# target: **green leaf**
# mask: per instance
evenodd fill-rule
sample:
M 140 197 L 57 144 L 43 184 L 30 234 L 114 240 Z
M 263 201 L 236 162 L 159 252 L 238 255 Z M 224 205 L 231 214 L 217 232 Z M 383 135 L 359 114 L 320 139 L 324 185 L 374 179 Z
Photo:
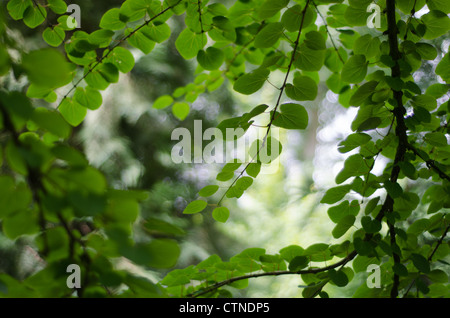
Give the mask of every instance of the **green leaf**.
M 303 42 L 296 53 L 296 57 L 294 63 L 296 67 L 304 71 L 313 72 L 319 71 L 325 63 L 326 50 L 315 50 L 311 49 Z
M 297 256 L 302 256 L 304 251 L 305 250 L 301 247 L 297 245 L 289 245 L 289 246 L 282 248 L 279 252 L 280 256 L 285 260 L 288 262 L 290 262 Z
M 350 26 L 365 26 L 367 22 L 367 20 L 370 14 L 367 10 L 367 6 L 363 7 L 358 7 L 348 6 L 345 11 L 344 16 L 345 20 L 347 21 Z
M 122 47 L 115 47 L 108 57 L 108 62 L 109 62 L 115 65 L 120 72 L 125 73 L 129 73 L 133 68 L 135 64 L 135 61 L 133 56 L 131 52 L 128 50 Z
M 353 225 L 356 219 L 355 216 L 351 215 L 347 215 L 343 217 L 342 217 L 336 225 L 332 231 L 332 234 L 334 238 L 339 238 L 343 236 Z
M 27 210 L 22 210 L 16 212 L 5 218 L 3 220 L 2 228 L 5 235 L 9 238 L 13 240 L 23 235 L 36 234 L 39 230 L 37 216 L 32 214 L 30 215 Z
M 213 195 L 218 191 L 219 187 L 218 185 L 208 185 L 203 188 L 198 192 L 199 196 L 206 197 L 212 196 Z
M 276 22 L 274 23 L 270 23 L 265 26 L 256 36 L 255 38 L 254 45 L 256 48 L 268 48 L 273 46 L 279 39 L 283 33 L 283 26 L 280 22 Z
M 349 281 L 348 277 L 347 276 L 344 272 L 345 271 L 339 270 L 337 271 L 333 269 L 332 269 L 328 271 L 328 274 L 332 282 L 339 287 L 343 287 L 347 285 Z
M 414 8 L 415 12 L 419 11 L 425 4 L 425 0 L 398 0 L 397 3 L 398 6 L 401 11 L 406 14 L 410 14 L 412 9 Z
M 317 15 L 315 11 L 308 6 L 305 13 L 303 25 L 302 26 L 303 12 L 303 8 L 299 5 L 295 5 L 284 11 L 281 21 L 286 29 L 291 32 L 299 31 L 301 24 L 303 29 L 307 27 L 316 20 Z
M 224 60 L 225 56 L 222 50 L 218 49 L 214 47 L 209 47 L 205 50 L 207 51 L 201 50 L 199 51 L 197 55 L 197 60 L 202 67 L 206 70 L 215 70 L 219 68 L 222 64 Z
M 367 174 L 370 170 L 370 163 L 365 161 L 360 154 L 354 154 L 346 159 L 344 163 L 344 168 L 340 171 L 336 177 L 336 183 L 339 184 L 346 180 L 350 177 L 355 176 L 359 176 Z
M 438 147 L 446 147 L 447 145 L 447 139 L 445 135 L 443 133 L 439 132 L 430 132 L 432 133 L 427 133 L 424 138 L 424 140 L 430 144 L 430 145 Z
M 406 267 L 402 264 L 400 263 L 396 263 L 393 265 L 393 269 L 394 273 L 398 275 L 399 276 L 404 277 L 408 276 L 408 271 Z
M 274 116 L 273 125 L 281 128 L 290 129 L 305 129 L 308 124 L 308 114 L 306 110 L 302 105 L 290 103 L 280 105 L 280 112 L 276 112 Z
M 7 5 L 7 9 L 9 13 L 14 20 L 18 20 L 23 18 L 25 12 L 28 7 L 33 6 L 32 0 L 10 0 Z
M 79 104 L 75 101 L 69 98 L 65 98 L 67 99 L 64 99 L 59 107 L 59 110 L 61 114 L 67 122 L 71 125 L 75 127 L 79 125 L 84 119 L 87 113 L 87 109 Z
M 378 37 L 373 37 L 369 34 L 365 34 L 357 39 L 354 44 L 353 51 L 355 55 L 363 55 L 368 59 L 369 59 L 377 55 L 380 51 L 380 45 L 381 43 Z
M 447 52 L 439 63 L 436 68 L 436 74 L 440 76 L 443 80 L 449 84 L 450 82 L 450 52 Z
M 324 37 L 320 32 L 316 31 L 311 31 L 307 33 L 306 33 L 304 42 L 307 47 L 313 50 L 325 50 L 326 48 L 326 41 Z
M 188 116 L 190 109 L 190 107 L 188 103 L 184 102 L 176 102 L 172 107 L 172 112 L 176 118 L 177 118 L 182 121 Z
M 96 110 L 97 109 L 101 106 L 102 102 L 102 96 L 100 92 L 90 87 L 83 88 L 79 87 L 77 87 L 73 98 L 75 102 L 76 102 L 80 105 L 92 110 Z
M 370 135 L 368 135 L 364 133 L 356 132 L 358 133 L 351 134 L 343 141 L 339 143 L 338 147 L 338 151 L 341 153 L 345 153 L 350 151 L 369 142 L 371 139 Z
M 250 163 L 247 168 L 246 171 L 246 173 L 250 176 L 254 178 L 256 178 L 259 173 L 261 169 L 261 163 L 259 162 L 255 162 L 257 163 Z
M 130 45 L 140 50 L 145 54 L 149 54 L 155 46 L 155 42 L 146 35 L 141 29 L 130 36 L 127 40 Z M 133 31 L 127 30 L 126 35 L 128 35 Z
M 294 271 L 292 272 L 298 271 L 306 267 L 309 263 L 309 259 L 305 256 L 296 256 L 291 260 L 289 262 L 289 267 L 288 265 L 289 271 Z
M 156 25 L 154 24 L 150 24 L 145 27 L 141 29 L 144 35 L 148 37 L 150 39 L 158 43 L 161 43 L 165 41 L 170 37 L 171 31 L 171 30 L 168 24 L 164 23 Z
M 167 107 L 171 105 L 174 101 L 172 96 L 168 95 L 162 95 L 155 100 L 153 104 L 153 108 L 160 109 L 166 108 Z
M 71 73 L 69 66 L 62 54 L 59 51 L 49 48 L 33 51 L 23 56 L 23 60 L 22 65 L 30 81 L 40 87 L 56 88 L 64 85 L 70 81 Z
M 203 34 L 198 34 L 193 32 L 186 27 L 179 35 L 176 40 L 175 45 L 178 51 L 183 58 L 187 60 L 197 56 L 198 52 L 206 45 L 207 41 L 206 34 L 202 33 Z
M 320 203 L 333 204 L 341 200 L 351 189 L 351 185 L 342 185 L 344 186 L 339 186 L 333 187 L 327 190 Z
M 263 86 L 269 75 L 270 71 L 266 69 L 257 69 L 250 73 L 245 74 L 237 79 L 233 86 L 234 90 L 242 94 L 248 95 L 252 94 L 256 92 Z
M 428 8 L 431 10 L 439 10 L 447 14 L 450 13 L 450 4 L 448 1 L 444 0 L 428 0 L 427 3 Z
M 48 27 L 44 30 L 43 34 L 43 38 L 50 46 L 57 47 L 63 42 L 65 38 L 65 33 L 64 31 L 61 27 L 57 26 L 53 27 L 55 28 Z
M 146 265 L 156 268 L 168 268 L 173 267 L 176 263 L 180 254 L 180 249 L 176 241 L 167 239 L 156 239 L 147 244 L 144 249 L 138 252 L 147 254 L 149 259 Z
M 422 16 L 421 19 L 426 27 L 426 31 L 423 37 L 424 39 L 431 40 L 439 37 L 447 33 L 450 29 L 450 19 L 446 14 L 441 11 L 437 10 L 431 10 L 430 12 Z
M 100 90 L 104 90 L 108 87 L 110 83 L 116 83 L 119 78 L 119 72 L 117 68 L 114 64 L 110 63 L 103 63 L 98 66 L 92 71 L 86 75 L 85 80 L 87 84 L 93 88 Z
M 265 0 L 258 9 L 257 12 L 260 18 L 264 20 L 270 18 L 280 11 L 282 9 L 288 5 L 289 1 L 290 0 Z
M 48 4 L 50 9 L 57 14 L 65 14 L 67 11 L 67 4 L 62 0 L 48 0 Z
M 35 109 L 31 119 L 40 127 L 41 127 L 55 135 L 66 139 L 70 136 L 71 128 L 64 119 L 59 112 L 49 110 L 45 108 L 40 107 Z
M 377 128 L 382 122 L 381 118 L 377 117 L 370 117 L 361 123 L 357 128 L 357 130 L 358 132 L 371 130 Z
M 42 24 L 45 20 L 47 16 L 47 12 L 45 8 L 43 6 L 39 5 L 36 7 L 34 6 L 30 6 L 25 10 L 23 20 L 24 22 L 29 28 L 33 29 Z
M 318 88 L 316 82 L 308 76 L 295 76 L 293 80 L 293 84 L 286 84 L 286 94 L 288 97 L 298 101 L 314 100 L 317 96 Z
M 396 198 L 400 197 L 403 193 L 403 190 L 400 185 L 396 182 L 392 182 L 388 180 L 384 182 L 384 186 L 390 196 L 395 199 Z
M 219 222 L 225 223 L 228 220 L 230 213 L 227 207 L 218 207 L 213 210 L 212 215 L 215 220 Z
M 428 60 L 434 60 L 437 56 L 437 52 L 436 48 L 432 45 L 427 43 L 416 43 L 415 47 L 417 52 L 418 53 L 419 53 L 422 58 Z
M 375 233 L 381 230 L 381 224 L 378 220 L 374 219 L 373 219 L 369 216 L 363 216 L 361 219 L 361 224 L 366 233 Z
M 378 82 L 376 81 L 370 81 L 366 83 L 365 83 L 357 89 L 350 99 L 349 104 L 352 106 L 360 106 L 374 93 L 376 86 L 377 88 Z
M 363 81 L 367 73 L 368 64 L 364 55 L 355 55 L 350 57 L 348 61 L 344 64 L 341 75 L 342 80 L 349 83 L 359 83 Z
M 415 253 L 414 252 L 411 256 L 411 259 L 415 267 L 420 271 L 424 273 L 426 273 L 430 272 L 430 265 L 428 260 L 423 256 L 419 254 Z
M 120 19 L 120 9 L 118 8 L 113 8 L 109 10 L 102 16 L 102 17 L 100 21 L 100 27 L 104 29 L 113 30 L 120 30 L 124 28 L 126 24 Z
M 183 214 L 194 214 L 200 212 L 206 208 L 207 204 L 207 202 L 202 200 L 196 200 L 191 202 L 186 206 L 186 207 L 183 212 Z

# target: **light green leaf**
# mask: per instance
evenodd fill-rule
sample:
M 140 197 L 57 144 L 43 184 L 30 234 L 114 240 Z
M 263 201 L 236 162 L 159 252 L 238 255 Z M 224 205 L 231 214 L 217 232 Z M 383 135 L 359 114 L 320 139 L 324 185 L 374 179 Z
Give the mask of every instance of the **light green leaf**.
M 202 200 L 196 200 L 191 202 L 186 206 L 186 207 L 183 212 L 183 214 L 194 214 L 200 212 L 206 208 L 207 204 L 207 202 Z
M 23 18 L 25 12 L 28 7 L 33 6 L 32 0 L 10 0 L 7 5 L 7 9 L 9 13 L 14 20 L 18 20 Z
M 130 45 L 140 50 L 145 54 L 149 54 L 155 46 L 155 42 L 147 36 L 146 35 L 142 30 L 139 30 L 129 37 L 127 40 Z M 133 31 L 127 30 L 126 35 L 128 35 L 128 34 Z
M 56 88 L 64 85 L 70 81 L 71 73 L 69 66 L 62 54 L 58 50 L 47 48 L 44 49 L 33 51 L 23 57 L 22 65 L 26 72 L 30 81 L 38 86 L 52 88 Z
M 45 8 L 43 6 L 39 5 L 36 7 L 34 6 L 30 6 L 25 10 L 23 20 L 24 22 L 29 28 L 33 29 L 42 24 L 45 20 L 47 16 L 47 12 Z
M 218 185 L 208 185 L 203 188 L 198 192 L 199 196 L 206 197 L 212 196 L 213 195 L 218 191 L 219 187 Z
M 63 42 L 65 38 L 65 33 L 64 31 L 61 27 L 57 26 L 53 27 L 55 28 L 48 27 L 44 30 L 43 35 L 42 35 L 47 44 L 51 45 L 49 46 L 57 47 Z
M 69 98 L 65 98 L 59 107 L 59 110 L 61 114 L 67 122 L 71 125 L 75 127 L 79 125 L 84 119 L 87 113 L 87 109 L 76 102 Z
M 104 29 L 113 30 L 120 30 L 124 28 L 126 24 L 120 19 L 120 9 L 118 8 L 113 8 L 109 10 L 102 16 L 102 17 L 100 21 L 100 27 Z
M 125 73 L 129 73 L 133 68 L 135 64 L 135 61 L 133 56 L 131 52 L 125 48 L 121 47 L 115 47 L 108 57 L 108 62 L 109 62 L 115 65 L 120 72 Z
M 67 4 L 62 0 L 48 0 L 48 4 L 50 9 L 57 14 L 65 14 L 67 11 Z
M 228 220 L 230 213 L 227 207 L 218 207 L 214 209 L 212 213 L 213 218 L 217 221 L 224 223 Z
M 97 109 L 101 106 L 102 102 L 102 96 L 100 92 L 90 87 L 83 88 L 79 87 L 78 87 L 75 92 L 73 99 L 80 105 L 92 110 L 96 110 Z
M 450 19 L 446 14 L 441 11 L 437 10 L 431 10 L 430 12 L 422 16 L 421 19 L 424 23 L 426 27 L 426 31 L 423 37 L 424 39 L 431 40 L 439 37 L 447 33 L 450 29 Z
M 355 134 L 350 134 L 345 140 L 339 143 L 338 147 L 338 151 L 342 153 L 345 153 L 365 144 L 371 140 L 371 136 L 364 133 L 353 133 Z
M 344 186 L 339 186 L 333 187 L 327 190 L 320 203 L 333 204 L 341 200 L 351 189 L 351 185 L 342 185 Z
M 172 107 L 172 112 L 175 117 L 182 121 L 188 116 L 190 109 L 190 107 L 188 103 L 184 102 L 176 102 Z
M 214 47 L 209 47 L 205 50 L 207 51 L 201 50 L 199 51 L 197 55 L 197 60 L 202 67 L 206 70 L 215 70 L 219 68 L 222 64 L 224 60 L 225 56 L 222 50 L 218 49 Z
M 189 28 L 185 28 L 179 35 L 175 43 L 176 48 L 183 58 L 187 60 L 197 56 L 198 52 L 206 45 L 207 41 L 206 34 L 202 33 L 203 34 L 199 34 L 192 32 Z
M 446 0 L 428 0 L 427 3 L 428 8 L 431 10 L 439 10 L 447 14 L 449 14 L 450 12 L 450 2 Z
M 436 68 L 436 74 L 440 76 L 443 80 L 449 84 L 450 84 L 450 52 L 447 52 L 439 63 Z
M 168 95 L 162 95 L 155 100 L 153 104 L 153 108 L 160 109 L 166 108 L 166 107 L 170 106 L 173 102 L 174 101 L 172 96 Z

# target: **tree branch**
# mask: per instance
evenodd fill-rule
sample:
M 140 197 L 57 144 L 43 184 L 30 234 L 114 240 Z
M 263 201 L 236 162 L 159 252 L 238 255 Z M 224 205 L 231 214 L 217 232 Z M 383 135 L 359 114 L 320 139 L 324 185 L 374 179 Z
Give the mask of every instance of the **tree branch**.
M 291 69 L 294 61 L 295 61 L 295 57 L 299 42 L 303 27 L 306 11 L 308 7 L 311 0 L 307 0 L 305 7 L 302 12 L 302 18 L 296 40 L 294 43 L 293 51 L 283 83 L 279 90 L 280 90 L 275 107 L 274 108 L 270 121 L 267 126 L 267 130 L 260 147 L 256 153 L 253 157 L 240 173 L 233 181 L 222 196 L 218 202 L 218 206 L 222 201 L 226 195 L 232 187 L 237 181 L 242 176 L 249 166 L 259 155 L 265 144 L 269 135 L 272 124 L 275 118 L 275 114 L 280 104 L 281 100 Z

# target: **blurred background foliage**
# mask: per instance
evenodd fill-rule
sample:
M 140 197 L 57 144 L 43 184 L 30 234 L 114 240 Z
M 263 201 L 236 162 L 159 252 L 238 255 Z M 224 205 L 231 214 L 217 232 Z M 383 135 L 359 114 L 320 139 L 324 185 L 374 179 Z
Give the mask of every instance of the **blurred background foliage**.
M 142 189 L 149 192 L 149 198 L 140 206 L 143 219 L 154 217 L 165 220 L 182 228 L 186 232 L 177 237 L 181 247 L 181 254 L 176 267 L 183 268 L 201 261 L 212 254 L 218 254 L 224 261 L 248 247 L 263 247 L 269 254 L 291 244 L 306 246 L 317 242 L 334 243 L 330 234 L 334 226 L 326 214 L 326 206 L 318 204 L 325 190 L 334 184 L 334 177 L 342 167 L 345 156 L 337 151 L 337 143 L 350 132 L 350 124 L 356 113 L 339 105 L 338 97 L 322 82 L 318 96 L 326 98 L 307 103 L 310 120 L 308 130 L 283 132 L 283 152 L 281 158 L 282 165 L 277 173 L 259 176 L 256 183 L 238 200 L 228 200 L 226 204 L 232 213 L 226 225 L 216 222 L 207 214 L 183 215 L 182 211 L 188 202 L 193 201 L 199 189 L 208 184 L 214 184 L 216 175 L 222 166 L 218 164 L 174 164 L 169 156 L 175 141 L 171 141 L 171 132 L 178 127 L 187 127 L 192 133 L 194 120 L 202 119 L 203 129 L 216 126 L 223 119 L 239 115 L 262 103 L 273 103 L 277 91 L 268 84 L 257 94 L 245 98 L 232 92 L 227 82 L 212 94 L 203 94 L 193 103 L 189 116 L 183 121 L 176 119 L 169 110 L 152 109 L 152 104 L 158 96 L 174 92 L 177 88 L 193 82 L 196 66 L 196 60 L 185 61 L 176 50 L 174 42 L 184 23 L 183 16 L 176 16 L 169 21 L 172 32 L 169 40 L 156 46 L 151 53 L 145 56 L 139 50 L 130 48 L 137 62 L 131 73 L 120 75 L 120 81 L 103 92 L 103 106 L 95 111 L 89 111 L 85 121 L 74 132 L 71 144 L 84 151 L 91 163 L 105 174 L 111 186 L 120 189 Z M 12 242 L 0 232 L 0 271 L 19 279 L 25 278 L 41 267 L 25 237 Z M 267 277 L 251 281 L 248 289 L 232 291 L 237 297 L 293 297 L 301 295 L 300 277 Z M 81 7 L 81 25 L 86 32 L 97 30 L 100 19 L 107 10 L 121 5 L 122 0 L 72 0 Z M 44 25 L 31 30 L 21 22 L 8 19 L 8 27 L 25 51 L 47 46 L 41 36 Z M 416 84 L 426 88 L 433 79 L 428 76 L 437 65 L 425 60 L 416 75 Z M 357 276 L 344 290 L 329 286 L 327 290 L 330 296 L 341 297 L 351 296 L 364 279 Z M 152 272 L 137 267 L 133 269 L 155 280 L 163 277 L 166 271 Z M 445 53 L 450 40 L 441 38 L 435 39 L 435 47 Z M 10 82 L 6 79 L 1 85 L 20 87 L 23 83 Z M 422 184 L 415 183 L 408 186 L 418 188 L 420 194 L 426 190 Z M 420 205 L 416 212 L 418 217 L 427 213 Z M 377 160 L 377 171 L 383 171 L 382 160 Z M 225 0 L 220 2 L 228 6 L 235 0 Z M 6 0 L 2 0 L 1 6 L 4 12 Z M 366 27 L 355 31 L 370 32 Z M 448 96 L 439 102 L 446 102 Z

